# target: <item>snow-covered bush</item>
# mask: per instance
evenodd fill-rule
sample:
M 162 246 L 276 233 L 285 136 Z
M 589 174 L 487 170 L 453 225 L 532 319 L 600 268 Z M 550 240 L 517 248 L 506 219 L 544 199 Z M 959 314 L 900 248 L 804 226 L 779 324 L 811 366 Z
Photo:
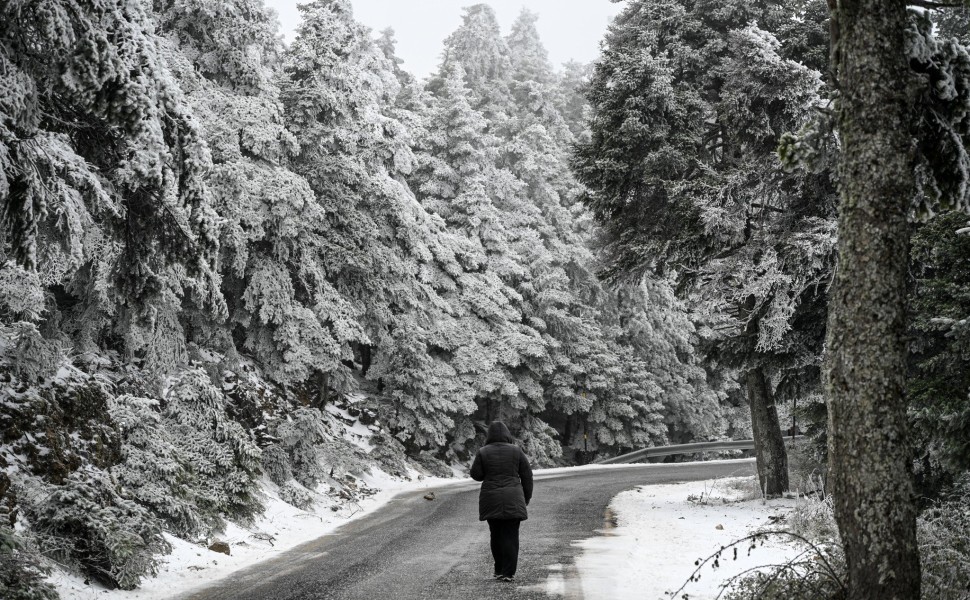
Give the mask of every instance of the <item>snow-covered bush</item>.
M 786 519 L 785 529 L 776 534 L 783 542 L 792 542 L 803 551 L 790 561 L 760 569 L 756 572 L 746 572 L 729 582 L 729 591 L 725 596 L 725 600 L 746 600 L 754 598 L 769 600 L 808 600 L 814 598 L 824 598 L 838 600 L 845 597 L 844 585 L 846 568 L 845 558 L 833 510 L 831 496 L 815 499 L 809 498 L 799 503 Z M 750 547 L 754 553 L 762 541 L 773 533 L 763 532 L 752 543 Z
M 320 410 L 313 408 L 302 408 L 295 411 L 289 420 L 283 422 L 277 427 L 278 447 L 272 449 L 273 470 L 269 472 L 279 486 L 283 486 L 287 481 L 289 475 L 307 489 L 314 489 L 326 475 L 322 465 L 319 445 L 326 441 L 326 433 L 323 427 Z M 281 454 L 285 455 L 288 467 L 284 466 L 280 458 Z
M 11 529 L 5 526 L 0 526 L 0 598 L 7 600 L 55 600 L 59 597 L 53 587 L 44 580 L 47 571 L 39 565 L 38 559 L 14 533 Z
M 34 324 L 26 322 L 16 322 L 9 326 L 0 327 L 2 350 L 11 365 L 14 372 L 26 381 L 35 383 L 54 374 L 61 357 L 60 347 L 55 343 L 44 339 Z
M 287 420 L 280 423 L 276 430 L 277 443 L 266 448 L 263 453 L 262 463 L 265 471 L 272 481 L 278 486 L 281 499 L 300 508 L 306 508 L 313 502 L 312 492 L 326 480 L 360 472 L 368 468 L 367 459 L 358 448 L 329 429 L 323 415 L 318 409 L 303 407 L 293 412 Z
M 830 496 L 826 499 L 801 503 L 788 518 L 786 530 L 798 536 L 812 546 L 806 554 L 808 560 L 802 558 L 749 575 L 735 582 L 726 600 L 757 598 L 763 600 L 794 600 L 821 597 L 838 599 L 844 597 L 843 581 L 846 567 Z M 970 595 L 970 473 L 963 475 L 945 498 L 924 511 L 918 519 L 918 539 L 922 570 L 922 597 L 937 600 L 966 600 Z
M 313 493 L 292 479 L 279 486 L 279 496 L 281 500 L 298 508 L 305 510 L 309 509 L 313 505 L 314 498 Z
M 193 369 L 183 373 L 175 380 L 165 396 L 162 412 L 162 420 L 167 434 L 177 448 L 186 468 L 192 474 L 193 499 L 200 514 L 212 524 L 217 524 L 223 515 L 242 520 L 249 520 L 261 510 L 258 494 L 257 478 L 259 473 L 260 453 L 250 434 L 228 416 L 225 396 L 211 383 L 204 369 Z
M 840 538 L 834 512 L 831 495 L 823 499 L 815 500 L 807 500 L 800 503 L 787 519 L 788 524 L 787 529 L 816 543 L 832 546 L 837 546 L 840 542 Z
M 178 439 L 168 435 L 156 400 L 123 394 L 109 401 L 109 413 L 122 437 L 122 462 L 111 469 L 111 475 L 120 485 L 123 493 L 149 508 L 166 522 L 167 526 L 177 535 L 194 537 L 207 533 L 206 526 L 214 525 L 213 521 L 218 515 L 199 515 L 195 491 L 199 484 L 198 479 L 189 469 L 185 455 L 178 446 Z
M 269 479 L 281 487 L 288 481 L 294 477 L 287 453 L 283 446 L 278 443 L 267 447 L 262 452 L 261 459 L 262 469 Z
M 21 494 L 21 504 L 44 553 L 63 563 L 76 565 L 85 574 L 111 587 L 134 589 L 143 577 L 156 574 L 158 562 L 156 555 L 170 552 L 170 546 L 162 535 L 162 522 L 141 505 L 118 494 L 113 483 L 105 473 L 91 466 L 73 472 L 62 485 L 53 485 L 36 478 L 27 481 Z
M 320 448 L 320 457 L 324 468 L 330 476 L 338 478 L 348 475 L 356 475 L 369 469 L 366 457 L 360 449 L 342 437 L 334 435 L 329 435 Z
M 223 525 L 223 516 L 247 521 L 261 510 L 257 490 L 257 482 L 260 452 L 249 433 L 231 417 L 226 396 L 211 384 L 208 375 L 201 367 L 184 372 L 176 377 L 162 401 L 122 393 L 109 401 L 109 414 L 122 439 L 121 461 L 110 470 L 125 494 L 149 508 L 166 522 L 167 527 L 175 534 L 191 538 L 204 536 Z M 135 386 L 133 392 L 144 392 Z
M 432 476 L 445 478 L 452 477 L 454 474 L 450 467 L 443 461 L 434 455 L 434 453 L 429 451 L 421 451 L 414 459 L 417 463 L 431 474 Z
M 795 561 L 782 565 L 751 573 L 731 584 L 730 590 L 721 597 L 725 600 L 809 600 L 817 598 L 824 598 L 828 600 L 842 600 L 846 597 L 840 575 L 834 575 L 842 572 L 837 570 L 831 571 L 829 569 L 845 568 L 841 564 L 834 566 L 830 564 L 832 557 L 825 555 L 813 554 L 810 559 Z
M 922 597 L 943 600 L 964 600 L 970 596 L 970 473 L 966 473 L 958 481 L 949 497 L 924 511 L 918 520 L 918 535 L 923 572 L 922 581 Z
M 403 444 L 388 432 L 380 431 L 371 436 L 370 442 L 373 447 L 369 454 L 370 458 L 376 462 L 380 468 L 391 475 L 404 476 L 407 472 L 406 452 Z

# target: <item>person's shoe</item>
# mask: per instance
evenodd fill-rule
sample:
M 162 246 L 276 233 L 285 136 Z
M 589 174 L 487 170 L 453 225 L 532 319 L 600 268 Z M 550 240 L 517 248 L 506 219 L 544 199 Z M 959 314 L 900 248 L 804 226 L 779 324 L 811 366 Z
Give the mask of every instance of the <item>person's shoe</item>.
M 508 582 L 514 582 L 514 577 L 510 576 L 501 575 L 496 578 L 497 581 Z

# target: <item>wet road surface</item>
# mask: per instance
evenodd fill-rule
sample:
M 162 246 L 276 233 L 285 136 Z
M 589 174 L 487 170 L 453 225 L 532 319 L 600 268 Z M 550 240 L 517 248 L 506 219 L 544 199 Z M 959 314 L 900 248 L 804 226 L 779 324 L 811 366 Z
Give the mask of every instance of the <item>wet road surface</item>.
M 586 468 L 536 476 L 534 497 L 529 507 L 530 519 L 522 523 L 518 574 L 514 583 L 491 582 L 492 569 L 487 524 L 477 521 L 478 482 L 470 482 L 437 487 L 434 502 L 423 499 L 428 490 L 399 495 L 373 513 L 344 525 L 335 532 L 232 575 L 184 598 L 195 600 L 534 600 L 550 598 L 546 591 L 548 577 L 561 578 L 559 598 L 578 600 L 582 598 L 573 559 L 578 552 L 571 542 L 594 536 L 603 527 L 606 508 L 614 495 L 640 485 L 679 482 L 754 474 L 752 459 L 720 463 L 698 463 L 627 465 L 617 468 Z

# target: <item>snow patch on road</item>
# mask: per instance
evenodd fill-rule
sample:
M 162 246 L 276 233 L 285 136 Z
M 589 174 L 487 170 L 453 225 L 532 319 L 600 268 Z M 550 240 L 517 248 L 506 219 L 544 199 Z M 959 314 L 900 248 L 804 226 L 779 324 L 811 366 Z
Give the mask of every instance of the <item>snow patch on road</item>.
M 564 579 L 562 564 L 555 564 L 547 566 L 549 572 L 545 584 L 545 590 L 548 595 L 553 596 L 564 596 L 566 591 L 565 577 Z
M 665 485 L 646 485 L 617 495 L 610 505 L 610 516 L 602 535 L 573 543 L 581 549 L 577 562 L 584 598 L 588 600 L 666 600 L 689 579 L 696 568 L 695 561 L 704 559 L 726 546 L 770 524 L 770 517 L 784 516 L 795 507 L 796 501 L 790 499 L 742 501 L 739 486 L 752 478 L 736 478 Z M 676 597 L 688 594 L 691 600 L 714 600 L 729 577 L 748 569 L 786 561 L 800 552 L 795 546 L 771 539 L 749 553 L 747 544 L 739 546 L 737 560 L 732 560 L 733 552 L 727 551 L 716 570 L 709 565 L 703 567 L 699 581 L 689 583 Z
M 223 533 L 213 537 L 230 545 L 231 556 L 211 551 L 206 545 L 194 543 L 165 534 L 174 551 L 163 558 L 157 577 L 143 580 L 141 587 L 132 591 L 108 590 L 96 584 L 85 584 L 82 577 L 58 570 L 50 578 L 64 600 L 147 600 L 168 599 L 198 590 L 245 568 L 274 557 L 296 546 L 331 533 L 341 526 L 381 507 L 397 494 L 453 484 L 454 480 L 420 476 L 414 471 L 411 481 L 398 479 L 373 469 L 369 474 L 360 478 L 368 487 L 380 490 L 375 494 L 356 503 L 335 504 L 323 498 L 309 510 L 301 510 L 281 500 L 274 492 L 271 484 L 264 486 L 266 510 L 250 528 L 230 522 Z

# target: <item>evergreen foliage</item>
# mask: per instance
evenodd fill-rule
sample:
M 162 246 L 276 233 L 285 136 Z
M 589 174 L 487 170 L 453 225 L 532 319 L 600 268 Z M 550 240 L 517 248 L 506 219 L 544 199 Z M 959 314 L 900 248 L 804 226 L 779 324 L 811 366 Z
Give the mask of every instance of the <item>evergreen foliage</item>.
M 205 519 L 200 513 L 201 507 L 196 504 L 195 491 L 198 476 L 191 472 L 186 456 L 178 446 L 178 438 L 171 437 L 165 427 L 156 400 L 123 394 L 109 400 L 109 415 L 117 425 L 122 440 L 121 453 L 122 462 L 112 468 L 110 472 L 126 494 L 149 508 L 164 521 L 169 528 L 178 535 L 195 538 L 205 532 Z M 218 519 L 218 514 L 213 514 L 209 519 Z
M 53 486 L 36 480 L 28 481 L 24 493 L 24 510 L 42 544 L 51 548 L 52 556 L 63 563 L 75 564 L 88 576 L 112 588 L 134 589 L 143 577 L 155 575 L 159 561 L 155 555 L 170 552 L 170 546 L 162 535 L 162 523 L 146 508 L 118 494 L 110 480 L 103 472 L 87 467 L 74 472 L 59 485 Z
M 591 140 L 578 146 L 573 166 L 589 192 L 582 198 L 605 229 L 606 277 L 617 281 L 655 272 L 674 279 L 679 295 L 706 316 L 705 354 L 718 368 L 736 371 L 722 375 L 745 381 L 759 450 L 759 473 L 773 481 L 770 493 L 780 493 L 786 486 L 784 456 L 774 404 L 774 396 L 804 397 L 818 392 L 827 289 L 834 262 L 835 228 L 835 186 L 830 170 L 785 170 L 775 152 L 785 133 L 807 126 L 823 106 L 822 76 L 798 60 L 817 63 L 823 38 L 815 35 L 822 12 L 805 7 L 730 2 L 712 15 L 702 6 L 674 0 L 647 0 L 631 3 L 612 26 L 589 88 Z M 769 476 L 762 452 L 771 457 L 777 477 Z
M 292 419 L 281 424 L 277 429 L 278 447 L 286 456 L 285 467 L 275 468 L 269 471 L 275 483 L 282 486 L 286 483 L 289 476 L 308 489 L 313 489 L 324 478 L 325 474 L 318 447 L 326 438 L 319 411 L 314 409 L 299 409 L 292 415 Z M 277 457 L 276 462 L 281 462 Z
M 0 597 L 11 600 L 57 600 L 58 596 L 52 585 L 43 580 L 48 571 L 38 563 L 37 558 L 5 523 L 0 526 Z
M 179 375 L 163 398 L 162 417 L 166 430 L 178 443 L 185 465 L 194 478 L 197 489 L 194 503 L 202 513 L 218 519 L 219 515 L 247 521 L 261 509 L 256 488 L 256 479 L 259 472 L 260 452 L 253 442 L 252 436 L 228 415 L 225 396 L 213 386 L 204 370 L 195 368 Z
M 102 334 L 119 336 L 124 352 L 144 358 L 146 367 L 159 373 L 172 367 L 170 348 L 179 346 L 179 328 L 164 322 L 164 316 L 181 309 L 181 301 L 217 319 L 224 311 L 213 263 L 218 223 L 202 179 L 211 159 L 182 93 L 168 72 L 153 32 L 152 18 L 142 4 L 119 0 L 80 3 L 67 0 L 49 6 L 33 3 L 6 3 L 2 12 L 4 85 L 0 191 L 3 195 L 3 260 L 42 274 L 39 284 L 59 293 L 45 296 L 44 310 L 83 351 L 93 350 Z
M 501 256 L 498 274 L 521 297 L 520 312 L 544 345 L 544 354 L 526 362 L 531 372 L 530 388 L 542 390 L 542 397 L 531 396 L 513 407 L 526 410 L 534 416 L 500 414 L 540 448 L 551 423 L 572 449 L 622 448 L 657 443 L 667 438 L 663 427 L 658 427 L 661 389 L 649 384 L 648 366 L 623 345 L 622 326 L 617 327 L 610 294 L 594 276 L 595 262 L 591 249 L 597 231 L 577 198 L 581 187 L 567 167 L 573 132 L 558 108 L 570 93 L 577 104 L 576 89 L 565 88 L 553 70 L 536 31 L 536 16 L 523 11 L 507 38 L 501 38 L 493 11 L 479 4 L 466 10 L 463 25 L 445 41 L 444 62 L 429 86 L 439 103 L 468 98 L 432 116 L 431 123 L 455 123 L 444 129 L 458 139 L 442 141 L 437 126 L 432 132 L 441 147 L 435 153 L 450 163 L 453 171 L 487 175 L 484 180 L 494 182 L 491 190 L 482 187 L 492 206 L 479 199 L 480 232 L 490 232 L 493 248 L 485 246 L 493 263 Z M 423 200 L 433 208 L 444 205 L 446 219 L 455 206 L 433 197 L 447 188 L 428 176 L 417 188 L 432 197 Z M 667 366 L 678 375 L 691 367 L 674 356 Z M 710 401 L 716 396 L 706 394 L 706 381 L 694 379 L 701 398 Z M 688 331 L 654 331 L 656 337 L 693 335 Z M 482 409 L 487 421 L 497 414 L 489 402 Z M 447 181 L 449 173 L 439 170 L 437 176 Z M 491 225 L 497 214 L 502 228 Z M 643 303 L 630 308 L 646 312 Z
M 506 37 L 486 5 L 468 7 L 462 26 L 446 40 L 440 71 L 423 83 L 402 69 L 391 30 L 377 36 L 353 19 L 350 0 L 317 0 L 301 7 L 305 19 L 292 44 L 284 48 L 273 12 L 262 0 L 53 0 L 4 3 L 0 11 L 0 471 L 13 482 L 3 501 L 19 510 L 27 530 L 62 560 L 113 587 L 131 588 L 154 571 L 167 546 L 162 530 L 196 542 L 231 520 L 246 522 L 261 512 L 260 477 L 265 474 L 284 500 L 306 509 L 327 492 L 352 498 L 351 477 L 375 465 L 405 477 L 412 467 L 442 475 L 474 453 L 490 420 L 505 419 L 535 464 L 571 463 L 646 445 L 732 435 L 738 428 L 729 382 L 696 359 L 696 346 L 712 337 L 709 324 L 673 291 L 674 279 L 661 273 L 607 287 L 597 276 L 603 232 L 581 200 L 583 188 L 568 166 L 573 143 L 590 139 L 584 90 L 591 70 L 577 63 L 554 69 L 536 31 L 537 16 L 524 11 Z M 369 453 L 344 438 L 335 409 L 352 393 L 363 394 L 356 409 L 373 434 Z M 48 594 L 31 563 L 4 541 L 15 561 L 0 560 L 0 583 L 17 574 L 31 587 L 1 594 Z M 770 40 L 753 37 L 752 55 L 774 48 Z M 764 69 L 769 79 L 784 60 L 771 54 Z
M 920 488 L 929 495 L 948 484 L 954 476 L 970 468 L 970 448 L 966 445 L 970 439 L 970 364 L 968 360 L 968 341 L 967 317 L 970 313 L 970 300 L 966 291 L 970 281 L 967 266 L 970 259 L 970 242 L 964 230 L 967 220 L 966 215 L 958 212 L 945 212 L 916 227 L 912 241 L 912 273 L 916 281 L 910 294 L 911 310 L 910 376 L 908 382 L 910 413 L 917 439 L 918 464 L 917 475 Z

